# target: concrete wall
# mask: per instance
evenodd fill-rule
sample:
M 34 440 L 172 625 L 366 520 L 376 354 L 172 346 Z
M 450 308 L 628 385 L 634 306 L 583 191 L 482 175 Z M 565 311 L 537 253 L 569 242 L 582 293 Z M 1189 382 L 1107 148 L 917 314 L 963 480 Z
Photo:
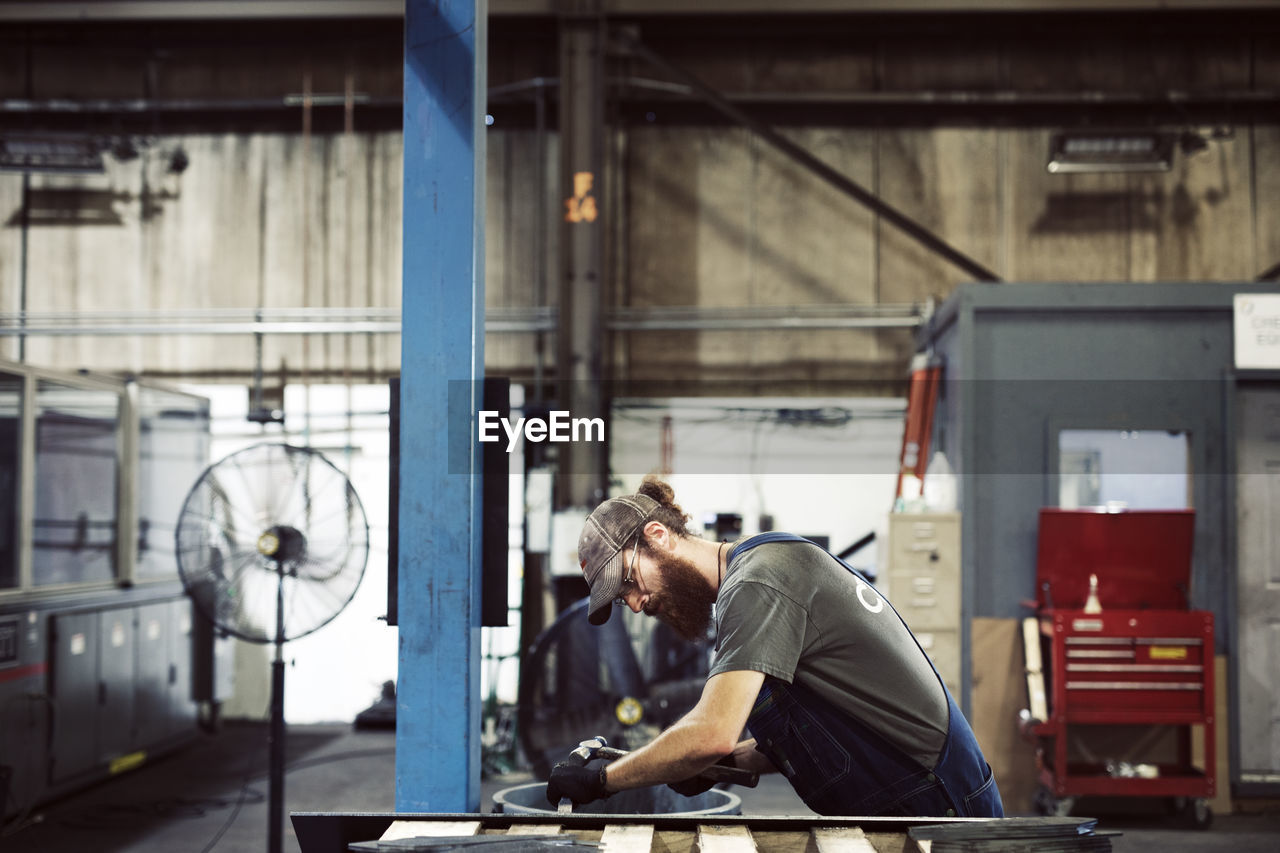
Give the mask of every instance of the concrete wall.
M 164 150 L 181 145 L 192 163 L 181 177 L 166 175 L 153 158 L 111 165 L 107 176 L 32 176 L 35 221 L 27 234 L 27 309 L 32 312 L 313 307 L 397 307 L 399 299 L 400 136 L 397 132 L 300 137 L 276 134 L 166 137 Z M 1246 280 L 1279 257 L 1280 132 L 1270 127 L 1239 134 L 1157 176 L 1056 176 L 1044 172 L 1047 130 L 885 130 L 809 128 L 789 130 L 790 136 L 981 262 L 1015 280 L 1169 281 Z M 614 304 L 641 307 L 899 303 L 946 296 L 965 276 L 744 130 L 718 127 L 638 127 L 625 133 L 624 198 L 610 239 L 615 253 Z M 824 383 L 899 377 L 914 344 L 906 331 L 631 333 L 613 349 L 620 376 L 643 379 L 695 370 L 709 378 L 752 371 L 757 381 Z M 490 132 L 488 304 L 494 307 L 534 307 L 546 282 L 553 282 L 557 227 L 537 222 L 556 201 L 536 191 L 536 135 L 530 131 Z M 254 359 L 250 337 L 29 339 L 27 360 L 56 367 L 212 373 L 251 370 Z M 395 336 L 332 336 L 320 338 L 274 337 L 265 342 L 264 365 L 275 371 L 283 360 L 292 372 L 393 372 L 400 356 Z M 19 310 L 21 177 L 5 173 L 0 182 L 0 306 Z M 527 373 L 535 359 L 532 334 L 492 335 L 488 358 L 493 369 Z M 544 143 L 545 181 L 554 179 L 554 137 Z M 15 341 L 6 339 L 3 355 L 15 357 Z
M 659 19 L 642 21 L 643 40 L 963 252 L 1010 281 L 1248 281 L 1280 258 L 1280 124 L 1249 104 L 1280 86 L 1280 27 L 1271 16 L 1160 17 L 1156 23 L 1106 15 L 1060 26 L 1054 16 Z M 286 98 L 303 90 L 340 95 L 348 83 L 376 104 L 355 106 L 354 133 L 342 133 L 340 106 L 321 111 L 306 143 L 297 107 L 224 115 L 89 117 L 97 128 L 161 126 L 150 154 L 92 177 L 32 177 L 41 220 L 27 229 L 26 306 L 32 312 L 398 305 L 400 138 L 386 123 L 401 73 L 399 31 L 386 23 L 352 28 L 313 22 L 256 27 L 249 36 L 222 24 L 197 38 L 181 25 L 55 31 L 0 31 L 1 95 L 12 98 Z M 945 297 L 968 276 L 758 139 L 687 100 L 652 97 L 639 83 L 615 95 L 606 178 L 597 183 L 608 224 L 608 305 L 640 307 L 908 303 Z M 612 375 L 636 379 L 686 378 L 717 385 L 715 393 L 858 392 L 862 383 L 901 382 L 914 344 L 909 330 L 619 333 L 608 347 Z M 489 132 L 487 299 L 493 309 L 554 304 L 560 215 L 555 134 L 533 131 L 533 95 L 491 99 L 496 122 Z M 254 364 L 253 339 L 243 337 L 30 340 L 27 360 L 59 367 L 170 373 L 243 381 Z M 1177 154 L 1171 171 L 1157 174 L 1051 175 L 1045 170 L 1050 134 L 1059 127 L 1125 124 L 1225 133 L 1197 155 Z M 293 381 L 380 376 L 398 369 L 398 337 L 268 338 L 262 360 L 269 372 L 285 363 Z M 505 18 L 492 26 L 490 83 L 497 87 L 557 74 L 555 21 Z M 0 312 L 19 309 L 22 248 L 21 177 L 0 173 Z M 554 340 L 522 333 L 489 335 L 489 369 L 527 379 L 550 362 Z M 662 76 L 638 60 L 614 56 L 611 72 L 632 83 Z M 1010 104 L 958 108 L 939 105 L 954 94 L 1010 95 Z M 180 178 L 164 175 L 164 154 L 181 144 L 192 164 Z M 0 113 L 0 130 L 13 131 L 31 119 Z M 546 126 L 556 128 L 554 91 L 548 90 Z M 14 340 L 4 339 L 0 355 L 16 355 Z M 1097 107 L 1070 101 L 1096 94 Z
M 26 310 L 33 312 L 147 311 L 398 305 L 400 293 L 400 135 L 388 133 L 315 136 L 305 143 L 300 136 L 272 134 L 167 137 L 151 152 L 129 163 L 109 162 L 105 176 L 31 176 L 32 216 L 26 239 Z M 35 364 L 117 371 L 251 371 L 255 353 L 249 336 L 228 339 L 210 336 L 29 339 L 26 359 Z M 292 336 L 272 338 L 265 343 L 263 359 L 268 371 L 286 361 L 293 370 L 384 368 L 398 361 L 398 343 L 389 339 L 304 339 Z M 21 176 L 0 175 L 0 214 L 8 226 L 0 231 L 0 256 L 4 257 L 0 296 L 5 311 L 19 310 Z M 181 176 L 166 174 L 167 154 L 180 145 L 191 163 Z M 16 356 L 16 341 L 5 339 L 5 356 Z

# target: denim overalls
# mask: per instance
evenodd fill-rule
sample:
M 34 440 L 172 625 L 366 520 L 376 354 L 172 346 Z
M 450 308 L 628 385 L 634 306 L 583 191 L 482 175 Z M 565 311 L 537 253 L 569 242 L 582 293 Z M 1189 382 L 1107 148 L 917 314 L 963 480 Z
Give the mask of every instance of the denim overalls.
M 928 769 L 887 742 L 883 737 L 806 688 L 767 675 L 748 719 L 748 727 L 760 750 L 785 774 L 800 797 L 813 811 L 826 815 L 1003 817 L 1003 808 L 998 788 L 970 727 L 942 680 L 949 707 L 948 733 L 935 768 Z M 752 537 L 734 548 L 733 559 L 758 545 L 774 542 L 808 542 L 789 533 L 771 532 Z M 858 572 L 840 560 L 850 572 Z

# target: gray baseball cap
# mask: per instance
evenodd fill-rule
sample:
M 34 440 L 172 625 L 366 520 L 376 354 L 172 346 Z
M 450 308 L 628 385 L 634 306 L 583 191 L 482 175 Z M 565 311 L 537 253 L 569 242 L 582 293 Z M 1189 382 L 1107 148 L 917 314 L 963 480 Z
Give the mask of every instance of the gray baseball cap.
M 578 544 L 579 563 L 590 589 L 588 617 L 591 624 L 600 625 L 606 622 L 611 615 L 613 602 L 618 596 L 626 573 L 624 564 L 623 549 L 636 541 L 645 523 L 660 505 L 657 501 L 639 493 L 608 500 L 600 504 L 586 520 Z

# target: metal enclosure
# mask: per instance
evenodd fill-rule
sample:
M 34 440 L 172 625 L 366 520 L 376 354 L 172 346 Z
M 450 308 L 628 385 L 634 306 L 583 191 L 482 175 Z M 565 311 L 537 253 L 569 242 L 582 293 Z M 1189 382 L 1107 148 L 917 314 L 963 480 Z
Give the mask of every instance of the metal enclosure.
M 1233 295 L 1275 291 L 1275 285 L 1178 283 L 1152 284 L 962 284 L 921 331 L 917 344 L 945 360 L 945 374 L 938 403 L 933 447 L 944 451 L 957 474 L 962 518 L 962 660 L 969 660 L 969 625 L 974 617 L 1014 618 L 1029 615 L 1025 602 L 1034 601 L 1038 511 L 1058 504 L 1060 481 L 1058 442 L 1062 430 L 1173 431 L 1187 435 L 1187 503 L 1196 513 L 1188 606 L 1214 615 L 1216 652 L 1231 656 L 1232 775 L 1238 781 L 1239 755 L 1265 745 L 1241 743 L 1236 736 L 1238 689 L 1248 656 L 1261 653 L 1239 644 L 1236 608 L 1236 509 L 1235 388 L 1242 379 L 1233 368 Z M 962 702 L 968 708 L 970 676 L 963 668 Z M 1142 465 L 1135 461 L 1129 473 L 1143 474 Z
M 1235 407 L 1237 428 L 1236 501 L 1237 546 L 1236 615 L 1236 647 L 1250 652 L 1237 666 L 1239 704 L 1237 740 L 1240 745 L 1239 779 L 1246 784 L 1264 786 L 1272 793 L 1280 789 L 1280 682 L 1276 675 L 1280 670 L 1280 543 L 1276 528 L 1280 513 L 1280 380 L 1267 383 L 1238 382 Z
M 57 783 L 74 777 L 94 766 L 97 759 L 98 648 L 99 642 L 97 616 L 91 613 L 59 614 L 51 620 L 54 639 L 50 661 L 50 692 L 58 709 L 53 733 L 50 781 Z
M 889 519 L 889 555 L 886 576 L 889 595 L 899 613 L 912 628 L 918 641 L 953 694 L 959 692 L 961 666 L 959 633 L 960 611 L 960 516 L 956 513 L 892 513 Z
M 135 614 L 132 609 L 115 608 L 99 612 L 99 645 L 97 707 L 98 748 L 96 760 L 103 763 L 109 763 L 131 752 L 135 743 L 134 718 L 135 678 L 137 660 Z
M 5 818 L 96 779 L 122 772 L 195 736 L 198 706 L 193 687 L 192 607 L 178 576 L 173 540 L 183 495 L 208 461 L 208 400 L 158 385 L 51 371 L 0 361 L 0 490 L 14 499 L 0 502 L 0 775 L 9 779 L 9 795 L 0 808 Z

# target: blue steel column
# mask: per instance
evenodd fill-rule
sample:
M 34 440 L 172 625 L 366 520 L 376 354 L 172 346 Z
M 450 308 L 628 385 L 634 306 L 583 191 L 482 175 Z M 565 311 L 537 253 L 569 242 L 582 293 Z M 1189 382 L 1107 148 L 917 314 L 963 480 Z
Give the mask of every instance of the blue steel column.
M 450 396 L 462 394 L 461 407 L 473 415 L 479 405 L 477 380 L 483 376 L 484 293 L 483 262 L 487 0 L 406 0 L 403 140 L 403 272 L 398 596 L 399 636 L 396 749 L 396 811 L 460 812 L 478 810 L 480 766 L 480 460 L 473 426 L 464 418 L 449 420 Z

